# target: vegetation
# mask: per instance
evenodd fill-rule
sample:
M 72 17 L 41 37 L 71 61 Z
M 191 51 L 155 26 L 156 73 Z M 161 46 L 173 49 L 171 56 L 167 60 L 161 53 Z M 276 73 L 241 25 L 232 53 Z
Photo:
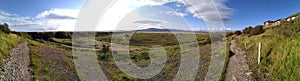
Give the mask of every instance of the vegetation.
M 11 29 L 10 31 L 9 26 L 7 23 L 2 24 L 4 25 L 0 25 L 0 31 L 1 31 L 8 34 L 9 33 L 11 33 Z
M 243 30 L 243 34 L 250 35 L 250 36 L 255 35 L 256 35 L 260 34 L 264 32 L 263 27 L 264 26 L 259 25 L 255 27 L 254 28 L 250 26 L 251 27 L 248 27 Z M 240 34 L 240 32 L 235 32 L 238 34 Z
M 33 80 L 36 81 L 40 80 L 47 81 L 52 81 L 65 80 L 63 81 L 70 80 L 78 80 L 78 76 L 77 76 L 74 64 L 72 58 L 72 54 L 70 50 L 61 49 L 55 46 L 50 45 L 46 43 L 47 44 L 40 43 L 33 40 L 27 39 L 30 49 L 31 67 L 33 70 Z
M 241 35 L 243 33 L 241 31 L 237 31 L 233 33 L 236 35 Z
M 27 33 L 22 33 L 19 35 L 26 35 L 30 37 L 30 39 L 39 39 L 48 40 L 53 37 L 58 38 L 66 38 L 70 39 L 72 37 L 72 33 L 70 32 L 29 32 Z
M 283 21 L 280 25 L 265 29 L 265 32 L 261 34 L 253 36 L 243 35 L 236 37 L 240 44 L 246 51 L 247 55 L 250 57 L 252 63 L 251 67 L 255 72 L 254 77 L 258 80 L 266 80 L 291 81 L 295 81 L 300 80 L 299 75 L 300 77 L 300 54 L 299 56 L 300 50 L 300 36 L 299 38 L 300 32 L 300 18 L 296 18 L 296 20 L 292 21 Z M 257 63 L 258 43 L 260 42 L 262 43 L 261 58 L 261 63 L 259 64 Z M 246 28 L 243 33 L 248 33 L 249 29 L 253 30 L 253 28 Z
M 9 56 L 9 50 L 14 47 L 22 41 L 22 40 L 23 39 L 18 36 L 14 34 L 8 34 L 1 31 L 0 32 L 0 42 L 1 40 L 0 45 L 1 45 L 0 48 L 0 61 L 4 58 L 8 56 Z
M 69 50 L 73 44 L 72 43 L 72 33 L 68 32 L 17 32 L 0 32 L 0 44 L 5 46 L 0 48 L 0 52 L 1 54 L 0 58 L 4 57 L 8 55 L 8 49 L 13 47 L 21 41 L 21 37 L 27 38 L 28 44 L 30 49 L 31 67 L 33 70 L 33 81 L 41 80 L 46 81 L 69 80 L 76 80 L 79 78 L 76 73 L 71 50 Z M 148 55 L 149 48 L 147 48 L 155 45 L 159 45 L 165 48 L 168 58 L 167 63 L 162 72 L 151 80 L 171 80 L 177 73 L 179 69 L 180 59 L 181 53 L 179 43 L 175 35 L 166 33 L 161 34 L 159 33 L 139 33 L 133 35 L 130 41 L 130 46 L 137 47 L 134 49 L 130 49 L 131 60 L 139 66 L 144 67 L 150 65 L 150 59 Z M 116 65 L 113 59 L 110 49 L 110 45 L 112 33 L 110 32 L 104 32 L 100 33 L 95 33 L 96 40 L 92 41 L 98 45 L 92 45 L 97 47 L 97 50 L 91 50 L 97 52 L 99 60 L 101 67 L 110 80 L 117 81 L 125 80 L 128 81 L 134 81 L 138 80 L 128 75 L 123 73 Z M 211 48 L 209 34 L 195 34 L 198 41 L 198 44 L 200 46 L 199 50 L 201 50 L 200 54 L 201 66 L 202 66 L 199 70 L 196 80 L 204 80 L 209 65 Z M 81 36 L 89 35 L 92 33 L 86 32 L 82 32 L 78 34 Z M 184 44 L 192 45 L 197 44 L 192 42 L 184 42 Z M 80 39 L 90 41 L 88 37 Z M 75 43 L 80 43 L 84 41 L 75 41 Z M 87 47 L 79 46 L 79 48 L 85 48 Z M 6 29 L 1 29 L 2 31 L 6 31 Z M 190 50 L 184 50 L 185 53 Z M 185 35 L 184 33 L 179 35 Z M 88 46 L 91 46 L 89 43 Z
M 149 53 L 149 49 L 146 47 L 157 45 L 164 47 L 168 56 L 167 63 L 161 72 L 156 76 L 148 80 L 172 80 L 178 72 L 179 68 L 181 52 L 180 50 L 181 50 L 179 45 L 177 39 L 174 34 L 162 33 L 137 33 L 139 34 L 134 34 L 131 38 L 130 45 L 128 46 L 134 46 L 134 47 L 138 46 L 138 48 L 136 49 L 130 49 L 130 54 L 132 61 L 136 64 L 141 67 L 145 67 L 149 65 L 150 63 Z M 104 53 L 108 45 L 104 45 L 101 51 L 97 51 L 100 65 L 103 70 L 109 79 L 109 80 L 116 81 L 124 80 L 127 81 L 138 81 L 139 79 L 134 78 L 128 75 L 127 75 L 120 70 L 115 63 L 112 54 L 111 56 L 111 51 L 107 52 L 108 54 Z M 196 80 L 198 81 L 200 80 L 204 80 L 205 77 L 208 70 L 208 69 L 210 58 L 210 39 L 208 34 L 197 34 L 197 39 L 199 43 L 198 45 L 200 46 L 199 50 L 201 51 L 200 54 L 201 66 L 202 66 L 199 70 Z M 97 37 L 97 39 L 103 39 L 110 38 L 108 37 L 112 35 L 106 35 L 101 37 Z M 108 41 L 104 41 L 102 40 L 102 42 L 110 42 Z

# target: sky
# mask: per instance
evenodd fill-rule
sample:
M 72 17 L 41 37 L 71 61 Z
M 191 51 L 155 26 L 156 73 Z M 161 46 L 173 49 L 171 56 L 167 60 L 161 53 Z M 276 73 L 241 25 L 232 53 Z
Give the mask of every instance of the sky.
M 209 24 L 214 23 L 223 24 L 226 30 L 240 30 L 249 26 L 262 25 L 264 21 L 281 19 L 296 13 L 300 11 L 300 0 L 184 0 L 117 0 L 104 14 L 100 23 L 98 31 L 125 30 L 134 30 L 138 28 L 167 28 L 171 29 L 194 30 L 209 30 Z M 87 0 L 0 0 L 0 23 L 8 23 L 11 29 L 15 31 L 31 32 L 36 31 L 74 31 L 75 24 L 78 19 L 78 15 L 86 3 Z

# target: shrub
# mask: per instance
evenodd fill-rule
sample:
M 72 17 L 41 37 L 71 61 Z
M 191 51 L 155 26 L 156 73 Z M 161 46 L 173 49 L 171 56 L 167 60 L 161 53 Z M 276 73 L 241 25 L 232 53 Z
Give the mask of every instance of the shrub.
M 2 25 L 0 25 L 0 31 L 2 31 L 6 33 L 11 33 L 11 30 L 9 29 L 9 25 L 5 23 Z
M 232 32 L 227 32 L 226 34 L 226 38 L 227 37 L 234 35 L 234 33 Z
M 55 38 L 71 38 L 72 34 L 69 32 L 56 32 L 55 34 Z
M 263 27 L 264 26 L 259 26 L 261 25 L 254 27 L 256 28 L 251 29 L 250 33 L 248 34 L 252 35 L 256 35 L 260 34 L 264 32 Z
M 251 31 L 253 27 L 249 26 L 251 27 L 248 27 L 243 30 L 243 34 L 250 34 Z
M 236 35 L 241 35 L 243 33 L 241 31 L 237 31 L 233 33 Z
M 254 27 L 254 28 L 250 26 L 251 27 L 248 27 L 243 30 L 243 34 L 248 35 L 256 35 L 260 34 L 264 32 L 263 27 L 262 25 L 258 25 Z M 236 32 L 236 34 L 239 34 L 239 32 Z

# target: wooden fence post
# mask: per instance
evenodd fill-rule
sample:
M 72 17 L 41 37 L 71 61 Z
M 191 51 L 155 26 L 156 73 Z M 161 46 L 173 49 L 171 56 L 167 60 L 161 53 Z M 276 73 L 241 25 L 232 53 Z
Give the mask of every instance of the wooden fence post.
M 259 43 L 258 56 L 258 64 L 260 64 L 261 56 L 261 42 Z

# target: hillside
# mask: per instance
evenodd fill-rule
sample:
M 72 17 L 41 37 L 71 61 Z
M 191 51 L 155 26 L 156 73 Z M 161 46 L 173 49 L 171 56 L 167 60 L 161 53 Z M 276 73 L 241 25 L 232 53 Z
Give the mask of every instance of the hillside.
M 11 32 L 9 29 L 7 24 L 3 24 L 5 25 L 0 25 L 0 80 L 3 81 L 17 80 L 26 81 L 31 80 L 30 63 L 29 49 L 27 45 L 27 42 L 21 37 L 15 34 L 9 33 Z
M 22 40 L 23 39 L 18 36 L 14 34 L 8 34 L 1 31 L 0 32 L 0 42 L 1 40 L 0 45 L 0 60 L 9 56 L 9 51 L 12 47 L 13 48 L 22 41 Z
M 246 51 L 246 55 L 251 59 L 251 66 L 250 68 L 254 71 L 254 75 L 253 77 L 257 80 L 277 80 L 281 81 L 285 80 L 294 81 L 300 80 L 300 54 L 299 56 L 300 50 L 300 19 L 299 17 L 292 21 L 282 21 L 280 25 L 279 25 L 264 29 L 264 32 L 260 34 L 251 35 L 247 34 L 244 34 L 236 36 L 236 39 L 239 43 L 242 48 Z M 258 46 L 260 42 L 262 43 L 261 58 L 261 62 L 259 65 L 257 61 L 258 57 Z

